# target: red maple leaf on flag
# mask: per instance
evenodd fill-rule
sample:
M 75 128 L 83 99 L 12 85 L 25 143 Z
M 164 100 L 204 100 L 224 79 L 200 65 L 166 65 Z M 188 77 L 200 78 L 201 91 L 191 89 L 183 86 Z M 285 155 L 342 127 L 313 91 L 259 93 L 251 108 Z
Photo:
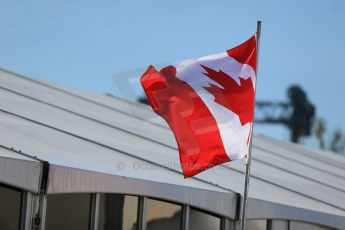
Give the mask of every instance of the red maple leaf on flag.
M 211 93 L 215 98 L 215 102 L 221 105 L 230 110 L 234 113 L 238 115 L 242 126 L 248 123 L 253 121 L 254 99 L 254 91 L 253 84 L 251 78 L 245 79 L 240 77 L 240 84 L 237 83 L 232 77 L 220 70 L 219 72 L 205 66 L 200 65 L 205 69 L 207 73 L 202 73 L 207 76 L 222 86 L 224 88 L 221 88 L 213 84 L 209 87 L 204 87 L 207 91 Z

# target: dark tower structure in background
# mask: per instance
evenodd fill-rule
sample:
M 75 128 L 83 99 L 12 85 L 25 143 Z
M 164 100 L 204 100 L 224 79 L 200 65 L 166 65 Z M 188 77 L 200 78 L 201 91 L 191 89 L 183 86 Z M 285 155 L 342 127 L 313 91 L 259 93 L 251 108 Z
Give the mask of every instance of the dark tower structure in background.
M 293 85 L 288 88 L 287 92 L 289 100 L 289 102 L 282 102 L 260 101 L 256 102 L 255 118 L 255 122 L 259 123 L 276 124 L 280 124 L 284 125 L 290 129 L 291 137 L 291 141 L 295 143 L 298 142 L 299 138 L 303 136 L 310 136 L 313 122 L 315 115 L 315 106 L 309 101 L 306 93 L 299 85 Z
M 298 138 L 301 136 L 308 136 L 311 134 L 312 122 L 315 115 L 315 109 L 314 105 L 309 102 L 306 94 L 302 88 L 296 85 L 289 87 L 288 91 L 288 95 L 290 99 L 291 107 L 292 105 L 293 110 L 292 114 L 290 118 L 289 126 L 291 130 L 291 142 L 298 142 Z

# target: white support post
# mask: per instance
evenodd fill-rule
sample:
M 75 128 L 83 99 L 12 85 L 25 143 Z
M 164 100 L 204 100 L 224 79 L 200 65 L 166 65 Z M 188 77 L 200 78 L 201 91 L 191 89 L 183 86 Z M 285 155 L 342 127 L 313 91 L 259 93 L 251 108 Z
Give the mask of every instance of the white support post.
M 98 230 L 99 211 L 100 195 L 100 194 L 91 194 L 91 198 L 90 218 L 89 229 L 92 230 Z
M 20 230 L 30 230 L 32 225 L 33 209 L 33 197 L 32 193 L 25 191 L 22 193 L 21 206 L 21 211 Z
M 33 205 L 34 203 L 33 209 L 32 222 L 31 224 L 32 230 L 43 230 L 45 229 L 46 215 L 47 200 L 47 196 L 43 194 L 39 195 L 34 195 L 33 198 Z

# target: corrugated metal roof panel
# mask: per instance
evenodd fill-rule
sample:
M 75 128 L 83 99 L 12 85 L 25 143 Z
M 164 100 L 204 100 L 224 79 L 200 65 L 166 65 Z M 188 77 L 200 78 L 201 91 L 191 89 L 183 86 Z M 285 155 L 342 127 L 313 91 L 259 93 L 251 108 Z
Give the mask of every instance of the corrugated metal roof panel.
M 243 188 L 243 161 L 237 161 L 213 168 L 198 175 L 193 179 L 184 180 L 181 174 L 175 140 L 167 125 L 146 106 L 139 104 L 131 103 L 104 95 L 70 88 L 30 79 L 1 70 L 0 87 L 0 97 L 3 103 L 0 114 L 2 128 L 9 133 L 3 140 L 7 144 L 20 147 L 31 153 L 41 152 L 40 157 L 45 158 L 57 166 L 62 166 L 126 177 L 133 179 L 146 180 L 190 188 L 229 193 L 228 189 L 242 194 Z M 344 157 L 330 155 L 326 152 L 314 150 L 291 144 L 273 140 L 262 136 L 254 136 L 254 145 L 251 184 L 249 196 L 253 202 L 268 206 L 272 204 L 283 209 L 296 207 L 308 217 L 308 210 L 336 215 L 345 223 L 345 192 L 345 170 Z M 150 166 L 155 165 L 156 169 L 149 171 L 132 169 L 136 161 Z M 120 161 L 131 167 L 124 170 L 114 169 L 114 163 Z M 23 139 L 23 142 L 17 141 L 10 136 Z M 95 153 L 99 154 L 98 158 Z

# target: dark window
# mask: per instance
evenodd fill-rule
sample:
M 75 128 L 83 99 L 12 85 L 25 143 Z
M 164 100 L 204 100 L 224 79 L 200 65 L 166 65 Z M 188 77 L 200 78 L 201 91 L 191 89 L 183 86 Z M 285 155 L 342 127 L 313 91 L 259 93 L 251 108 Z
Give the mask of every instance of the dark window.
M 56 195 L 48 195 L 47 203 L 46 224 L 46 230 L 60 230 L 62 229 L 67 230 L 83 230 L 88 229 L 89 224 L 90 208 L 90 194 L 60 194 Z
M 3 230 L 19 230 L 20 215 L 21 193 L 21 192 L 0 185 L 0 229 Z
M 266 230 L 267 228 L 267 220 L 265 219 L 253 219 L 251 220 L 247 220 L 246 223 L 246 229 L 249 230 Z
M 271 221 L 271 229 L 274 230 L 289 230 L 289 221 L 287 220 L 274 219 L 272 220 Z
M 162 229 L 167 230 L 179 230 L 181 225 L 181 212 L 182 206 L 180 205 L 175 204 L 167 202 L 151 199 L 147 199 L 147 230 L 158 230 Z
M 198 210 L 191 208 L 190 211 L 190 216 L 189 229 L 192 230 L 198 229 L 199 230 L 220 229 L 220 218 Z
M 125 195 L 117 194 L 101 194 L 100 198 L 99 213 L 98 230 L 131 230 L 136 228 L 137 215 L 138 207 L 138 198 L 134 196 Z

